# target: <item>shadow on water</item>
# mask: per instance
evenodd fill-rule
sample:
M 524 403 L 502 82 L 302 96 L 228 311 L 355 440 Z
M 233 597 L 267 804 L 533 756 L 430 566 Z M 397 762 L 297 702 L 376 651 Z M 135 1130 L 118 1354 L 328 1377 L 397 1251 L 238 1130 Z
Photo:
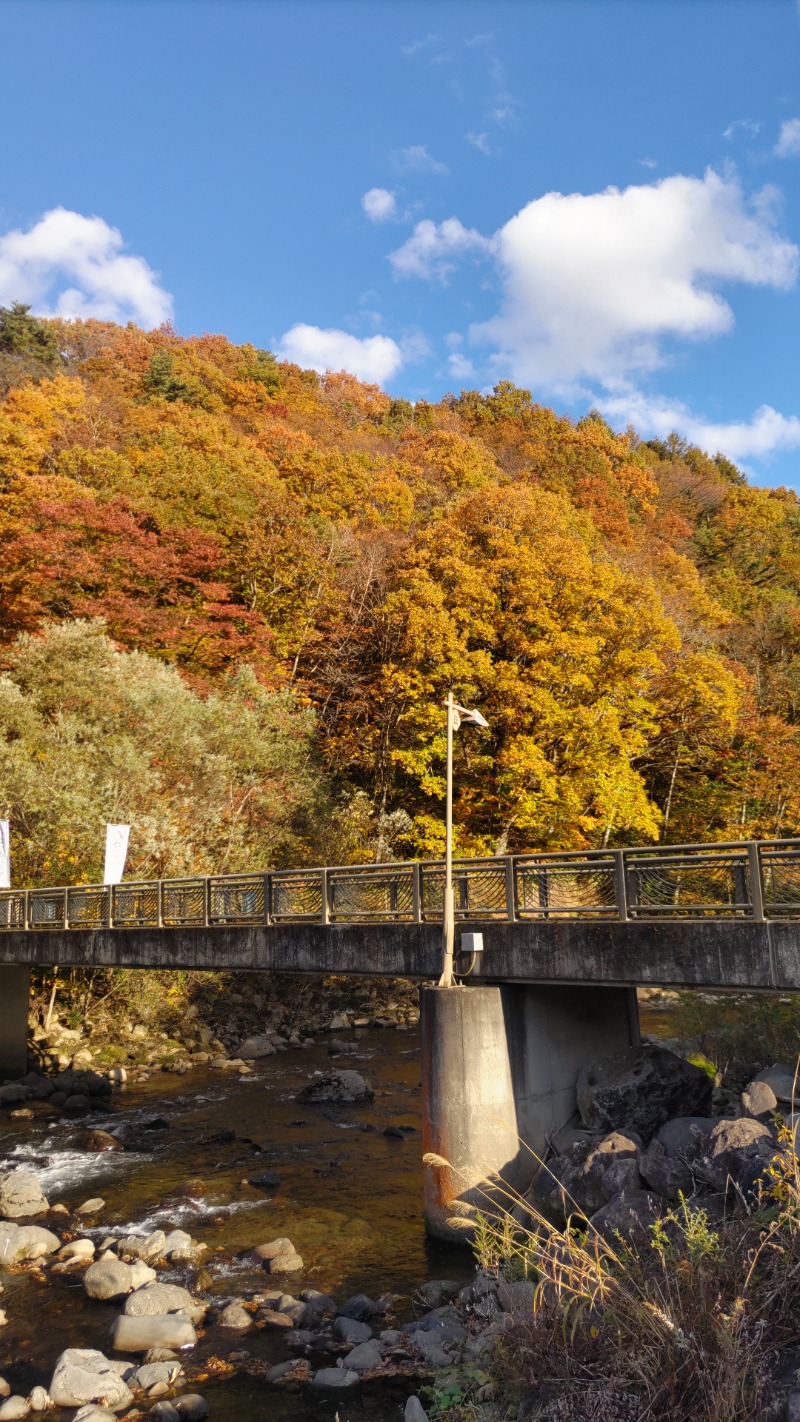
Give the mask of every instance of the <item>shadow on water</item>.
M 209 1291 L 218 1301 L 271 1286 L 265 1275 L 241 1256 L 257 1243 L 287 1234 L 305 1260 L 304 1272 L 283 1282 L 291 1292 L 310 1286 L 343 1299 L 356 1292 L 396 1294 L 398 1318 L 411 1316 L 415 1289 L 428 1277 L 468 1278 L 470 1255 L 428 1239 L 423 1231 L 419 1044 L 415 1033 L 373 1029 L 357 1033 L 359 1056 L 331 1062 L 324 1045 L 267 1058 L 248 1078 L 201 1070 L 182 1077 L 158 1072 L 147 1082 L 116 1094 L 111 1105 L 79 1121 L 41 1116 L 30 1122 L 4 1121 L 0 1141 L 3 1162 L 33 1168 L 51 1202 L 75 1205 L 96 1194 L 107 1200 L 100 1221 L 87 1230 L 97 1241 L 112 1233 L 147 1233 L 156 1228 L 183 1227 L 208 1246 Z M 108 1330 L 119 1306 L 89 1302 L 79 1280 L 26 1273 L 5 1276 L 3 1303 L 10 1319 L 0 1341 L 1 1371 L 19 1392 L 49 1381 L 55 1359 L 65 1346 L 108 1348 Z M 217 1419 L 283 1419 L 292 1422 L 311 1416 L 333 1416 L 337 1405 L 273 1391 L 242 1372 L 229 1380 L 202 1385 Z M 294 1099 L 314 1071 L 334 1065 L 355 1067 L 371 1081 L 376 1099 L 365 1104 L 309 1106 Z M 210 1328 L 203 1351 L 222 1357 L 240 1350 L 269 1363 L 287 1356 L 280 1337 L 267 1329 L 240 1335 Z M 341 1416 L 397 1417 L 399 1404 L 385 1393 L 365 1394 L 339 1405 Z M 83 1149 L 87 1126 L 103 1126 L 126 1142 L 125 1153 L 92 1154 Z M 248 1182 L 269 1170 L 279 1175 L 279 1187 L 267 1190 Z M 159 1277 L 192 1284 L 193 1272 L 160 1271 Z M 402 1136 L 382 1134 L 387 1126 L 411 1128 Z

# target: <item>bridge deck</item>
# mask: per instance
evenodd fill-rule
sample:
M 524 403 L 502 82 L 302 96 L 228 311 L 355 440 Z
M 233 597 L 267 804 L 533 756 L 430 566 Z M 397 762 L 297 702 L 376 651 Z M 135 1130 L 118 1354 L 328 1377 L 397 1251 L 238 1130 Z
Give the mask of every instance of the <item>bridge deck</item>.
M 800 991 L 800 922 L 707 918 L 687 922 L 589 922 L 572 919 L 509 923 L 490 920 L 469 924 L 484 933 L 485 951 L 475 959 L 469 981 L 497 982 L 629 984 L 692 988 Z M 287 971 L 305 973 L 383 975 L 435 980 L 441 970 L 441 929 L 435 924 L 358 924 L 325 926 L 310 923 L 293 925 L 205 926 L 168 928 L 10 931 L 0 934 L 0 963 L 47 966 L 55 964 L 136 968 L 178 968 L 221 971 Z M 464 958 L 456 964 L 465 970 L 471 965 Z

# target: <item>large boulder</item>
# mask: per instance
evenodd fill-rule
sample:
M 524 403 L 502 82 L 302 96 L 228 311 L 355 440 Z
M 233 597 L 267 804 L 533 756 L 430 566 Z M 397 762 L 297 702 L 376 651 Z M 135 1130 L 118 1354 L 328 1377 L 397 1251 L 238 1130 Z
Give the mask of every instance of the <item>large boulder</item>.
M 265 1035 L 257 1035 L 245 1039 L 235 1050 L 235 1056 L 244 1060 L 254 1060 L 263 1058 L 269 1055 L 276 1054 L 277 1050 L 270 1037 Z
M 699 1168 L 704 1178 L 717 1190 L 724 1193 L 730 1191 L 740 1194 L 749 1201 L 756 1199 L 763 1186 L 769 1182 L 768 1170 L 777 1150 L 771 1130 L 764 1123 L 748 1117 L 720 1120 L 711 1133 Z
M 124 1309 L 125 1315 L 132 1317 L 157 1316 L 179 1313 L 189 1318 L 194 1322 L 201 1322 L 206 1312 L 205 1306 L 194 1298 L 185 1288 L 172 1284 L 156 1282 L 146 1284 L 128 1295 Z
M 20 1226 L 19 1233 L 19 1240 L 21 1252 L 18 1256 L 23 1259 L 32 1260 L 54 1253 L 59 1250 L 61 1243 L 60 1238 L 48 1229 L 35 1225 Z
M 754 1082 L 763 1082 L 770 1087 L 778 1101 L 783 1103 L 800 1105 L 800 1077 L 797 1073 L 797 1067 L 789 1064 L 776 1064 L 757 1073 Z
M 638 1162 L 641 1154 L 641 1141 L 621 1132 L 613 1132 L 599 1142 L 583 1139 L 576 1140 L 562 1154 L 541 1167 L 536 1176 L 528 1196 L 530 1204 L 549 1220 L 560 1225 L 574 1213 L 590 1216 L 623 1190 L 638 1189 L 641 1184 Z
M 374 1094 L 368 1082 L 355 1070 L 335 1070 L 320 1074 L 297 1094 L 297 1101 L 318 1102 L 343 1102 L 348 1103 L 373 1100 Z
M 674 1116 L 708 1114 L 711 1105 L 712 1085 L 707 1073 L 665 1048 L 645 1044 L 604 1059 L 583 1069 L 577 1082 L 577 1102 L 583 1124 L 587 1129 L 605 1133 L 621 1129 L 636 1132 L 647 1145 L 659 1128 Z
M 658 1194 L 669 1200 L 676 1200 L 682 1195 L 688 1195 L 692 1190 L 694 1181 L 691 1167 L 682 1158 L 668 1155 L 663 1144 L 655 1137 L 641 1158 L 639 1166 L 642 1178 L 648 1186 Z
M 134 1316 L 122 1315 L 113 1324 L 111 1335 L 113 1349 L 125 1353 L 146 1353 L 155 1348 L 179 1349 L 195 1345 L 198 1336 L 190 1319 L 180 1313 L 159 1316 Z
M 30 1171 L 21 1168 L 0 1174 L 0 1217 L 7 1219 L 27 1218 L 46 1212 L 49 1208 L 49 1204 L 35 1176 Z
M 719 1122 L 720 1117 L 702 1116 L 683 1116 L 669 1121 L 659 1129 L 656 1139 L 664 1149 L 667 1156 L 691 1164 L 703 1155 L 711 1132 Z
M 64 1351 L 57 1360 L 49 1391 L 53 1403 L 60 1407 L 79 1407 L 88 1403 L 100 1403 L 115 1411 L 128 1406 L 133 1400 L 132 1393 L 112 1363 L 99 1350 L 71 1348 Z
M 142 1260 L 145 1264 L 150 1264 L 164 1257 L 166 1245 L 166 1236 L 163 1230 L 156 1230 L 148 1236 L 129 1236 L 120 1240 L 117 1247 L 121 1258 Z

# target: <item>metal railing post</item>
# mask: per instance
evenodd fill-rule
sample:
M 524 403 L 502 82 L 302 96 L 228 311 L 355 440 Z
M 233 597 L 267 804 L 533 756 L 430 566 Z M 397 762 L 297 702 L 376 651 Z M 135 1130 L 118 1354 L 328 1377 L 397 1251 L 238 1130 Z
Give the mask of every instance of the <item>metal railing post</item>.
M 516 922 L 516 894 L 515 865 L 513 856 L 508 855 L 505 860 L 505 882 L 506 916 L 509 922 Z
M 23 915 L 23 926 L 25 930 L 30 930 L 30 901 L 29 890 L 24 890 Z
M 614 867 L 615 902 L 617 911 L 617 917 L 620 922 L 625 922 L 629 921 L 624 851 L 620 850 L 613 851 Z
M 107 888 L 106 919 L 105 926 L 110 929 L 113 928 L 113 910 L 114 886 L 110 885 Z
M 160 879 L 157 883 L 157 927 L 163 928 L 163 889 L 164 881 Z
M 761 922 L 765 921 L 764 893 L 761 863 L 758 844 L 750 841 L 747 846 L 751 907 L 753 920 Z
M 329 872 L 327 868 L 320 869 L 321 881 L 321 909 L 320 922 L 324 925 L 328 925 L 330 921 L 329 882 Z
M 264 899 L 264 922 L 265 926 L 269 926 L 271 922 L 271 874 L 266 872 L 263 876 L 264 883 L 263 887 Z
M 412 867 L 412 904 L 413 922 L 418 923 L 423 923 L 423 895 L 422 866 L 419 861 L 415 861 Z
M 204 880 L 203 889 L 203 926 L 208 927 L 210 922 L 211 914 L 211 879 L 208 875 Z

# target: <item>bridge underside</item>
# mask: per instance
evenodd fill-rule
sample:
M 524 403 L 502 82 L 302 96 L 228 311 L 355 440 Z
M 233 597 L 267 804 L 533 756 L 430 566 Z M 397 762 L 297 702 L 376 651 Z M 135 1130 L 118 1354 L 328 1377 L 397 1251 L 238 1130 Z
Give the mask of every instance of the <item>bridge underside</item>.
M 689 921 L 639 922 L 559 920 L 470 922 L 469 929 L 483 932 L 485 951 L 475 959 L 469 978 L 477 983 L 593 983 L 599 985 L 647 985 L 685 988 L 800 991 L 800 921 L 703 918 Z M 306 973 L 398 976 L 436 980 L 441 968 L 441 930 L 438 924 L 386 923 L 323 926 L 315 923 L 264 926 L 4 931 L 0 936 L 0 963 L 44 967 L 56 965 L 232 971 L 284 971 Z

